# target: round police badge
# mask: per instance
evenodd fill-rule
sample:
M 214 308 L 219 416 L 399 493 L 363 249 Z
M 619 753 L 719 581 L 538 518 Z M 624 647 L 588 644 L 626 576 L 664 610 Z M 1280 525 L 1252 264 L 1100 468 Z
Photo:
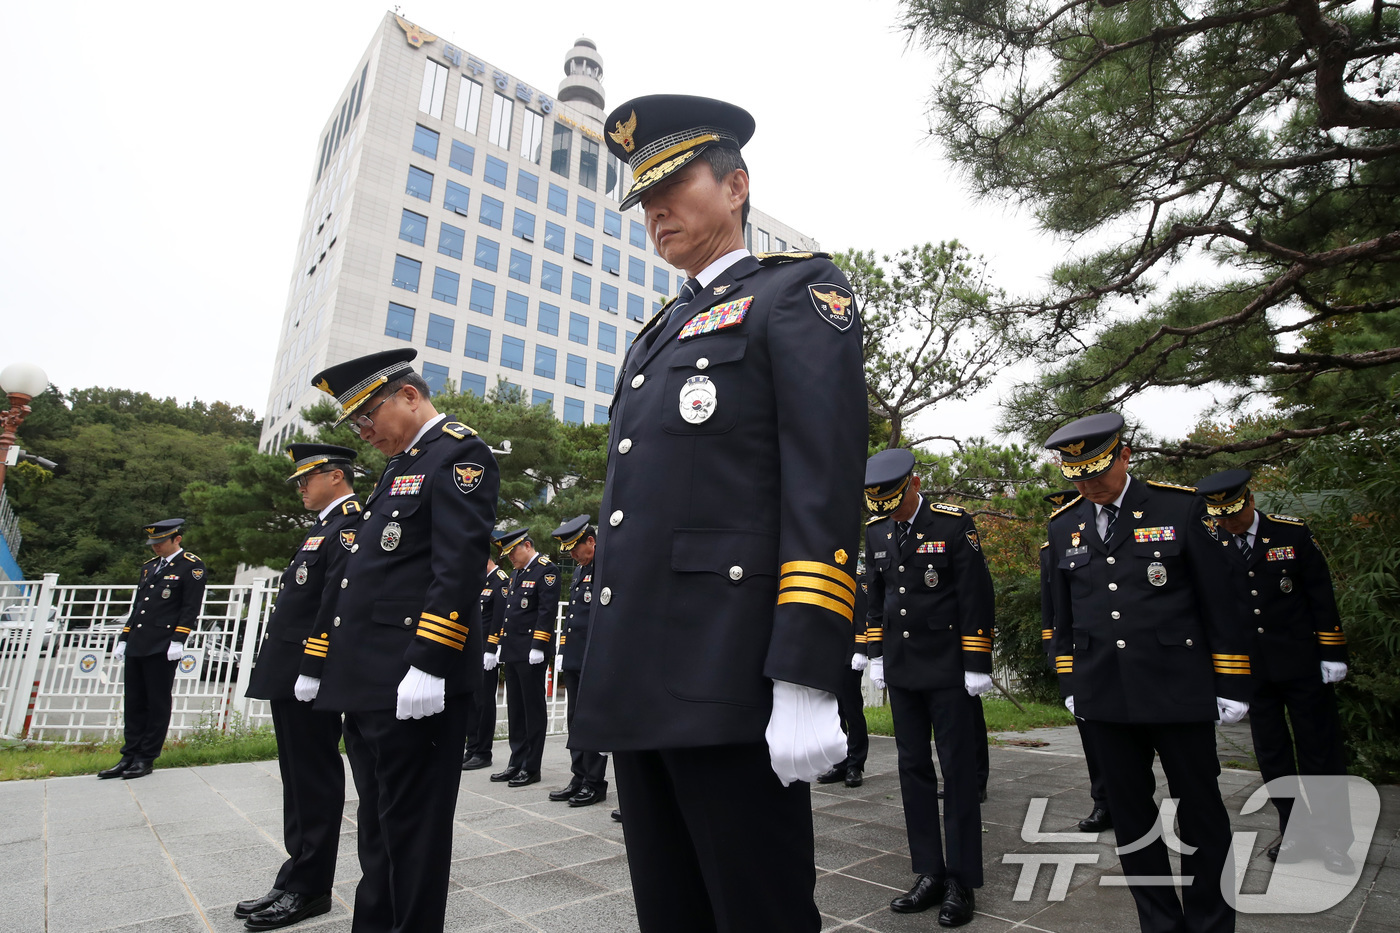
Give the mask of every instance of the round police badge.
M 935 568 L 929 567 L 925 570 L 924 577 L 924 581 L 927 587 L 933 588 L 937 586 L 939 582 L 939 575 Z
M 528 608 L 529 604 L 528 598 L 522 598 L 520 606 L 523 610 L 524 609 Z
M 390 521 L 385 527 L 381 535 L 381 548 L 385 551 L 393 551 L 399 546 L 401 539 L 402 531 L 399 523 Z
M 167 586 L 163 591 L 161 595 L 163 599 L 168 599 L 172 594 L 171 588 Z
M 692 424 L 700 424 L 712 416 L 716 407 L 717 393 L 715 385 L 707 376 L 699 375 L 688 378 L 681 388 L 679 399 L 679 410 L 683 419 Z
M 1281 578 L 1279 585 L 1280 590 L 1285 594 L 1291 593 L 1293 589 L 1293 583 L 1290 577 L 1285 576 Z
M 304 584 L 309 576 L 307 565 L 304 563 L 298 567 L 295 576 L 295 580 L 297 584 Z
M 1160 562 L 1155 561 L 1148 565 L 1147 572 L 1148 582 L 1154 586 L 1160 587 L 1165 585 L 1167 581 L 1167 574 L 1165 566 Z

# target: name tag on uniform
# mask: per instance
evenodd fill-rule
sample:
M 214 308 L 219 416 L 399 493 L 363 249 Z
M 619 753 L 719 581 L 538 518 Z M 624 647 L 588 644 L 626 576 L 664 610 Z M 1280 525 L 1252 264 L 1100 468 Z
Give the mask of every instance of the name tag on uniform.
M 1295 549 L 1290 546 L 1286 547 L 1270 548 L 1266 553 L 1266 561 L 1277 561 L 1295 559 L 1296 557 Z
M 401 476 L 394 478 L 391 485 L 390 496 L 418 494 L 425 478 L 425 474 Z
M 946 553 L 946 543 L 943 541 L 928 541 L 920 545 L 917 549 L 916 553 L 922 554 L 935 553 Z
M 311 551 L 318 550 L 324 540 L 324 536 L 314 536 L 307 539 L 302 546 L 302 550 L 306 550 Z
M 1176 534 L 1174 526 L 1159 526 L 1155 527 L 1134 528 L 1134 540 L 1139 543 L 1172 541 L 1176 540 Z
M 1073 557 L 1085 554 L 1090 550 L 1087 546 L 1080 546 L 1076 547 L 1065 548 L 1064 557 Z
M 887 551 L 876 551 L 873 556 L 874 559 L 884 559 L 887 555 Z

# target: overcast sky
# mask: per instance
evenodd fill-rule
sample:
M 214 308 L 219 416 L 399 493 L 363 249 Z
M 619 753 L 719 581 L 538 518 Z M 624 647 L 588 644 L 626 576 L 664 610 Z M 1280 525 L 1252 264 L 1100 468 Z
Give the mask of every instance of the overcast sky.
M 0 178 L 0 293 L 5 321 L 0 367 L 21 358 L 40 364 L 58 387 L 116 386 L 180 399 L 225 400 L 263 413 L 299 228 L 322 129 L 386 9 L 382 3 L 351 0 L 249 4 L 54 2 L 8 6 L 0 49 Z M 550 94 L 563 76 L 563 57 L 578 36 L 593 38 L 602 57 L 609 108 L 634 95 L 667 92 L 702 94 L 734 101 L 754 113 L 758 129 L 747 149 L 756 205 L 836 251 L 853 247 L 890 251 L 925 241 L 957 238 L 991 261 L 993 281 L 1012 292 L 1030 291 L 1070 247 L 1036 234 L 1031 220 L 995 203 L 973 203 L 927 133 L 926 103 L 936 70 L 926 53 L 906 48 L 893 0 L 819 0 L 802 4 L 715 0 L 691 7 L 618 7 L 538 0 L 531 3 L 410 0 L 401 15 Z M 955 428 L 930 433 L 985 433 L 993 418 L 994 393 L 939 415 Z M 1193 419 L 1193 406 L 1156 405 L 1184 431 Z

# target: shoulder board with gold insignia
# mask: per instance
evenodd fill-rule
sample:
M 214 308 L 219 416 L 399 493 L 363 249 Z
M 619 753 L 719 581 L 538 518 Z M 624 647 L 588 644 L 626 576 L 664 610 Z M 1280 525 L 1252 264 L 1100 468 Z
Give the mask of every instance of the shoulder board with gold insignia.
M 143 566 L 154 563 L 160 559 L 157 557 L 153 557 L 145 562 L 141 565 Z
M 768 266 L 816 258 L 831 259 L 831 254 L 824 252 L 788 251 L 784 252 L 770 252 L 755 254 L 755 258 L 763 265 Z
M 1072 507 L 1081 501 L 1082 496 L 1077 496 L 1053 512 L 1049 517 L 1052 520 L 1059 515 Z
M 1041 543 L 1040 548 L 1041 550 L 1045 549 L 1049 547 L 1049 541 L 1048 541 Z
M 1266 513 L 1269 519 L 1283 523 L 1301 526 L 1305 525 L 1304 520 L 1294 516 L 1279 514 Z
M 931 507 L 936 510 L 946 513 L 956 515 L 960 515 L 965 514 L 965 510 L 960 506 L 949 503 L 932 503 Z
M 544 555 L 539 555 L 538 558 L 540 565 L 547 565 L 551 563 L 550 559 Z
M 875 516 L 868 519 L 865 523 L 866 526 L 869 526 L 881 521 L 888 516 Z
M 475 436 L 477 432 L 468 426 L 460 422 L 445 422 L 442 427 L 442 432 L 460 440 L 470 436 Z
M 1146 480 L 1147 485 L 1158 488 L 1161 488 L 1170 490 L 1195 494 L 1197 489 L 1193 486 L 1188 486 L 1158 481 L 1152 480 Z
M 342 504 L 341 511 L 343 515 L 348 515 L 361 512 L 362 508 L 361 503 L 356 500 L 350 500 Z
M 198 562 L 201 560 L 198 556 L 191 553 L 186 550 L 183 554 L 184 558 L 192 562 Z

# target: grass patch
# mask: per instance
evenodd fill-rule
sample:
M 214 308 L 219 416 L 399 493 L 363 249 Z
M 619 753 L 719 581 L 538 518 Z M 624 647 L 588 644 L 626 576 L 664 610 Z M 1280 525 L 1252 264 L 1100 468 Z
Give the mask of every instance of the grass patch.
M 983 698 L 983 710 L 989 732 L 1025 731 L 1036 728 L 1073 725 L 1073 717 L 1062 704 L 1049 704 L 1023 700 L 1018 700 L 1024 708 L 1024 713 L 1005 698 L 999 696 Z M 879 707 L 866 707 L 865 714 L 868 728 L 871 734 L 890 736 L 894 735 L 892 716 L 889 706 Z

